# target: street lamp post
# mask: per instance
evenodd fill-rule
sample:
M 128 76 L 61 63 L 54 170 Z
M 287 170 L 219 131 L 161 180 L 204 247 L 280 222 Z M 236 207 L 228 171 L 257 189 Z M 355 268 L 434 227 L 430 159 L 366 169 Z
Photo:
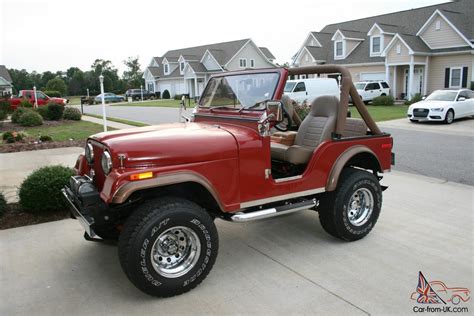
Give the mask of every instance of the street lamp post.
M 143 103 L 143 87 L 144 86 L 140 85 L 141 96 L 141 100 Z
M 104 132 L 107 132 L 107 123 L 106 118 L 105 101 L 105 97 L 103 81 L 104 80 L 104 76 L 101 74 L 99 77 L 100 82 L 101 96 L 102 106 L 103 124 L 104 128 Z
M 87 96 L 88 100 L 90 96 L 89 93 L 89 89 L 87 87 Z
M 36 86 L 33 87 L 34 93 L 34 108 L 38 108 L 37 96 L 36 87 Z

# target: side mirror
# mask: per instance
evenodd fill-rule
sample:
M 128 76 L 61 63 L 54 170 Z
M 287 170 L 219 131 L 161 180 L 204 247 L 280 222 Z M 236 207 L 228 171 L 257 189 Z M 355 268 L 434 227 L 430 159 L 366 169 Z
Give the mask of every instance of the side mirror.
M 267 101 L 266 104 L 267 113 L 267 117 L 269 122 L 281 122 L 283 119 L 283 105 L 281 101 Z
M 466 99 L 466 98 L 461 96 L 461 97 L 458 98 L 458 101 L 465 101 Z
M 426 96 L 424 96 L 420 99 L 425 100 L 426 98 Z

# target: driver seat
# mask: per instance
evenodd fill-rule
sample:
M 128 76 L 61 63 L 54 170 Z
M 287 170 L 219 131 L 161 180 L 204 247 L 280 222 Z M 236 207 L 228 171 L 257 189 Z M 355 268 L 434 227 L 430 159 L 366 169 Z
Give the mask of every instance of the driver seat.
M 331 138 L 331 134 L 335 131 L 338 108 L 338 99 L 334 96 L 320 96 L 313 101 L 311 105 L 310 111 L 299 127 L 296 137 L 294 145 L 288 146 L 277 143 L 271 143 L 271 158 L 275 160 L 285 161 L 295 165 L 307 164 L 310 159 L 315 148 L 322 142 Z

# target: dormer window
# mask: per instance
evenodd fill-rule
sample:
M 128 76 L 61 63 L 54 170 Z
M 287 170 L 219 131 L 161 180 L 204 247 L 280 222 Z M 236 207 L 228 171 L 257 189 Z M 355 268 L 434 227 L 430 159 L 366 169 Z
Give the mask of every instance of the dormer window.
M 342 41 L 336 41 L 335 44 L 335 58 L 339 58 L 340 59 L 344 57 L 344 42 Z
M 169 74 L 169 64 L 164 64 L 164 74 L 167 75 Z
M 180 62 L 180 73 L 182 74 L 184 72 L 185 64 L 184 62 Z
M 379 56 L 381 53 L 383 49 L 383 41 L 382 36 L 372 36 L 370 39 L 370 55 L 373 56 Z

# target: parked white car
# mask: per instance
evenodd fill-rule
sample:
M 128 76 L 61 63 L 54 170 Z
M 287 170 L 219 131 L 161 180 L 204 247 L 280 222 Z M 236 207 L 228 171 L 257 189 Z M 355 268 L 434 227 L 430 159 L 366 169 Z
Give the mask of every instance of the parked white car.
M 388 84 L 384 81 L 375 82 L 373 81 L 367 81 L 365 82 L 356 82 L 355 87 L 358 93 L 362 100 L 362 101 L 367 102 L 372 101 L 376 97 L 389 95 L 390 89 Z
M 293 100 L 300 104 L 305 101 L 309 104 L 316 98 L 323 95 L 327 95 L 336 96 L 338 99 L 340 96 L 340 90 L 338 84 L 336 80 L 332 78 L 314 78 L 310 79 L 289 80 L 287 81 L 284 90 L 284 94 L 288 96 Z
M 421 101 L 410 105 L 407 112 L 408 119 L 412 122 L 427 121 L 443 121 L 448 124 L 452 123 L 456 119 L 465 117 L 474 116 L 474 96 L 473 91 L 466 89 L 460 89 L 458 90 L 437 90 L 430 94 L 428 97 Z

